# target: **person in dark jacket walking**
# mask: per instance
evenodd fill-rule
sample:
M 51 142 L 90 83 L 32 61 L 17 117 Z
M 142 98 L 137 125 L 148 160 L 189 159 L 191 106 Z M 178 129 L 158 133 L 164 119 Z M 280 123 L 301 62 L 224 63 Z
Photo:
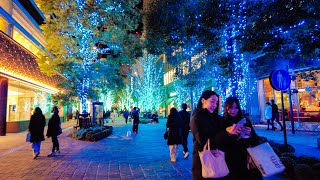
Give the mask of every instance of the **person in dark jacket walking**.
M 170 156 L 171 162 L 176 162 L 178 149 L 178 144 L 182 144 L 183 140 L 182 132 L 183 122 L 176 108 L 172 108 L 170 109 L 170 113 L 168 116 L 166 126 L 168 129 L 168 137 L 167 144 L 169 147 L 170 152 Z
M 244 118 L 242 115 L 241 109 L 239 101 L 236 97 L 230 97 L 226 99 L 224 107 L 224 113 L 222 130 L 227 134 L 228 133 L 230 135 L 224 137 L 220 136 L 216 136 L 216 143 L 221 146 L 218 148 L 225 152 L 225 158 L 229 171 L 228 179 L 231 180 L 245 179 L 256 180 L 262 180 L 262 176 L 257 168 L 252 168 L 248 171 L 248 164 L 250 164 L 248 160 L 249 155 L 246 149 L 251 146 L 255 146 L 259 144 L 259 138 L 254 130 L 251 122 L 248 118 Z M 239 132 L 232 134 L 227 131 L 237 126 L 241 127 Z
M 133 124 L 132 133 L 134 134 L 138 134 L 139 118 L 139 113 L 140 109 L 139 109 L 135 107 L 134 106 L 132 113 L 131 112 L 131 117 L 133 120 Z
M 217 143 L 217 139 L 225 139 L 231 134 L 236 134 L 240 132 L 240 126 L 228 127 L 227 130 L 223 129 L 222 118 L 218 115 L 219 99 L 218 94 L 210 90 L 205 90 L 202 94 L 199 100 L 196 108 L 191 118 L 190 125 L 191 131 L 193 135 L 193 150 L 192 173 L 192 180 L 199 180 L 204 179 L 202 176 L 202 166 L 199 155 L 199 152 L 203 151 L 203 149 L 209 138 L 210 141 L 210 149 L 221 149 L 221 143 Z
M 125 120 L 126 125 L 128 121 L 129 113 L 127 109 L 125 109 L 124 113 L 123 111 L 123 116 L 125 119 Z
M 183 137 L 183 150 L 184 158 L 187 158 L 189 156 L 188 145 L 188 136 L 190 128 L 189 123 L 190 125 L 190 113 L 186 111 L 187 107 L 187 104 L 183 103 L 181 106 L 182 110 L 179 112 L 181 119 L 182 117 L 183 123 L 182 131 Z
M 281 127 L 280 131 L 284 130 L 283 129 L 283 127 L 279 121 L 279 116 L 278 107 L 274 100 L 271 100 L 272 112 L 272 117 L 271 122 L 272 120 L 272 126 L 273 126 L 272 128 L 275 132 L 276 128 L 274 126 L 274 121 L 276 121 L 279 125 Z
M 36 159 L 39 155 L 40 154 L 41 142 L 45 140 L 44 135 L 44 128 L 46 123 L 45 121 L 45 117 L 42 113 L 41 109 L 38 107 L 36 108 L 35 109 L 34 114 L 31 116 L 29 124 L 28 129 L 31 135 L 30 142 L 32 142 L 33 154 L 33 159 Z
M 60 117 L 59 116 L 59 111 L 57 107 L 55 105 L 52 110 L 53 114 L 49 121 L 48 126 L 47 133 L 46 135 L 48 138 L 51 137 L 53 145 L 52 149 L 52 153 L 48 155 L 48 157 L 52 157 L 55 156 L 56 153 L 60 153 L 59 146 L 58 135 L 60 135 L 62 133 Z

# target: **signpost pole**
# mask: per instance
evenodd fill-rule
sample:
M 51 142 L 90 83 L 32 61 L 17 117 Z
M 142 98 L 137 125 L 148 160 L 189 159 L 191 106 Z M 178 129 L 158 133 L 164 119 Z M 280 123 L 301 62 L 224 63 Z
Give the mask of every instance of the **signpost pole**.
M 284 143 L 286 149 L 287 147 L 287 140 L 286 131 L 285 116 L 284 103 L 283 94 L 285 90 L 289 89 L 290 90 L 291 78 L 288 72 L 288 71 L 280 69 L 278 70 L 276 70 L 272 71 L 269 77 L 271 85 L 275 90 L 281 91 L 281 95 L 282 111 L 283 128 L 284 136 Z M 289 92 L 289 93 L 290 94 L 292 92 Z M 290 101 L 291 103 L 291 98 Z
M 282 111 L 282 115 L 283 125 L 284 139 L 284 144 L 287 149 L 287 141 L 286 130 L 285 117 L 284 106 L 283 91 L 282 89 L 281 92 L 281 97 Z

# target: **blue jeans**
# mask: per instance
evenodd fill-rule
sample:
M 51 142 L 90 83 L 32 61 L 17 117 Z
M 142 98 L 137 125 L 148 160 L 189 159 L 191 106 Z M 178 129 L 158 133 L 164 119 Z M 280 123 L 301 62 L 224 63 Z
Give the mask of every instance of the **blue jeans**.
M 33 142 L 32 145 L 32 146 L 34 153 L 39 153 L 37 152 L 41 153 L 40 152 L 41 141 L 37 142 Z

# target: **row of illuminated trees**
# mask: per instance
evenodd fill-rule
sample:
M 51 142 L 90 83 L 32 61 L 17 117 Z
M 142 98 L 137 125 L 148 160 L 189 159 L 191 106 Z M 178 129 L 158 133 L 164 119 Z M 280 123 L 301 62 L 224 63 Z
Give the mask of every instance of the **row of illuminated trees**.
M 41 69 L 49 74 L 53 68 L 67 77 L 67 81 L 60 83 L 66 91 L 57 95 L 56 99 L 64 101 L 80 99 L 82 104 L 82 109 L 87 110 L 87 99 L 97 100 L 101 99 L 106 102 L 116 102 L 126 107 L 134 101 L 126 98 L 131 96 L 144 110 L 157 109 L 161 102 L 162 68 L 149 69 L 154 66 L 157 58 L 153 55 L 166 54 L 167 62 L 176 68 L 176 77 L 175 86 L 180 100 L 189 97 L 192 105 L 198 92 L 205 88 L 205 84 L 213 79 L 212 83 L 224 98 L 228 95 L 238 96 L 245 110 L 246 109 L 250 84 L 255 75 L 271 71 L 276 60 L 280 58 L 308 66 L 310 61 L 318 63 L 320 42 L 319 18 L 320 6 L 318 1 L 308 0 L 301 1 L 267 0 L 186 0 L 182 1 L 170 0 L 159 1 L 155 0 L 145 1 L 143 11 L 137 8 L 138 0 L 119 0 L 115 1 L 101 0 L 54 0 L 39 2 L 40 8 L 51 16 L 42 27 L 47 41 L 46 49 L 51 53 L 50 60 L 45 57 L 38 61 Z M 132 33 L 143 19 L 144 26 L 143 38 Z M 138 62 L 129 73 L 124 73 L 121 65 L 125 64 L 132 65 Z M 187 69 L 187 73 L 181 73 L 181 69 Z M 111 54 L 104 56 L 96 56 L 99 54 Z M 145 48 L 148 53 L 141 51 Z M 177 91 L 183 89 L 188 92 Z M 105 46 L 96 46 L 101 43 Z M 268 57 L 263 59 L 256 57 Z M 313 62 L 312 66 L 318 66 Z

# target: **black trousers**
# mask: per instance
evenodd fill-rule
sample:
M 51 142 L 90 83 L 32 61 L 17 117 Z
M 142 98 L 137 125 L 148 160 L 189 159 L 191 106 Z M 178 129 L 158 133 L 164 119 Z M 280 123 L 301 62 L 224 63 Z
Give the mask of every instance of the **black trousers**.
M 132 132 L 138 133 L 138 127 L 139 123 L 138 122 L 134 122 L 132 130 Z
M 283 127 L 281 123 L 279 121 L 279 113 L 272 113 L 272 122 L 271 123 L 274 129 L 274 121 L 276 121 L 279 125 L 281 128 L 282 130 L 283 128 Z
M 53 147 L 52 148 L 52 152 L 58 151 L 59 149 L 59 142 L 57 136 L 53 136 L 51 137 L 52 139 Z
M 183 144 L 183 150 L 184 152 L 188 152 L 188 137 L 189 131 L 185 132 L 183 132 L 183 141 L 182 146 Z

